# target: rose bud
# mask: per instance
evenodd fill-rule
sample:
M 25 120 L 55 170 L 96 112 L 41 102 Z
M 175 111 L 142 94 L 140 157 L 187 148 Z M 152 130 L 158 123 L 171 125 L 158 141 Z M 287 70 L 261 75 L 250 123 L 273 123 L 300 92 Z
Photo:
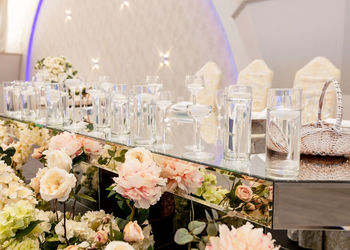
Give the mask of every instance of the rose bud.
M 101 246 L 105 244 L 108 240 L 108 233 L 105 231 L 101 230 L 96 233 L 94 238 L 94 242 L 96 246 Z
M 131 222 L 131 221 L 125 226 L 124 231 L 124 240 L 128 242 L 134 242 L 141 241 L 145 238 L 144 237 L 141 227 L 137 224 L 137 221 Z

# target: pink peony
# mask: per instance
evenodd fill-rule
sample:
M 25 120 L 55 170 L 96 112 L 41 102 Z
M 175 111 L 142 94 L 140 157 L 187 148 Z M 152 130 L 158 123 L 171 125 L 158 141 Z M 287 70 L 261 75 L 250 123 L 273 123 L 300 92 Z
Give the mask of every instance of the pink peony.
M 210 237 L 210 242 L 206 249 L 207 250 L 244 250 L 248 249 L 261 250 L 277 250 L 280 248 L 274 246 L 274 241 L 270 233 L 264 234 L 262 228 L 254 229 L 252 224 L 248 223 L 236 229 L 232 227 L 231 231 L 225 224 L 219 226 L 219 237 Z
M 124 197 L 130 199 L 134 201 L 137 208 L 144 208 L 146 209 L 155 204 L 160 198 L 162 194 L 162 189 L 166 184 L 166 179 L 160 177 L 161 168 L 153 161 L 145 161 L 141 163 L 140 161 L 133 159 L 129 159 L 118 168 L 118 172 L 119 176 L 117 178 L 113 178 L 115 185 L 113 189 Z
M 81 137 L 83 138 L 80 138 L 80 142 L 82 143 L 82 147 L 83 147 L 85 153 L 88 154 L 95 155 L 99 155 L 102 153 L 103 149 L 103 145 L 99 142 L 95 140 L 86 138 Z
M 173 191 L 177 187 L 187 193 L 196 193 L 197 189 L 201 187 L 204 180 L 203 172 L 200 171 L 200 168 L 189 164 L 185 164 L 177 160 L 175 160 L 164 163 L 161 174 L 161 177 L 168 178 L 167 189 L 169 191 Z
M 64 151 L 72 158 L 76 157 L 82 153 L 82 144 L 80 140 L 78 139 L 74 133 L 64 132 L 51 138 L 49 144 L 48 150 L 50 151 L 55 150 L 60 150 Z
M 152 161 L 153 161 L 152 157 L 152 153 L 148 150 L 144 148 L 140 147 L 138 147 L 128 150 L 126 154 L 125 155 L 125 160 L 127 161 L 132 160 L 136 160 L 140 162 L 141 163 Z

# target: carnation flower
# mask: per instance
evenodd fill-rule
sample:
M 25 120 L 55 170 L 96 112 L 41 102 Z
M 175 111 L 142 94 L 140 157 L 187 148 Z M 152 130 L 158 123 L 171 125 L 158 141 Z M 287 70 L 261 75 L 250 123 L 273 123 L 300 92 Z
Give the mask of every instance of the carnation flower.
M 185 164 L 177 160 L 164 163 L 161 174 L 161 177 L 168 179 L 167 187 L 168 191 L 173 191 L 177 187 L 187 193 L 196 193 L 197 189 L 201 187 L 204 180 L 203 172 L 199 168 L 189 164 Z
M 161 169 L 153 160 L 145 160 L 142 162 L 138 160 L 128 160 L 118 168 L 118 177 L 113 179 L 115 182 L 113 190 L 120 194 L 124 197 L 133 200 L 135 203 L 135 207 L 140 208 L 144 208 L 146 209 L 155 204 L 160 198 L 162 193 L 162 189 L 166 183 L 166 179 L 160 177 Z M 149 151 L 142 149 L 143 150 L 138 152 L 143 152 L 144 158 L 142 159 L 146 159 Z
M 219 237 L 210 237 L 210 242 L 206 249 L 207 250 L 243 250 L 247 249 L 262 250 L 270 250 L 272 249 L 277 250 L 280 248 L 274 246 L 274 241 L 270 233 L 264 234 L 262 228 L 254 229 L 252 224 L 248 223 L 236 229 L 237 228 L 232 227 L 231 231 L 225 224 L 219 226 Z
M 65 170 L 56 167 L 54 168 L 50 168 L 42 177 L 40 181 L 40 194 L 43 200 L 48 201 L 55 199 L 59 201 L 65 201 L 67 200 L 72 189 L 76 183 L 76 179 L 74 175 L 66 172 Z
M 73 158 L 81 154 L 82 152 L 82 145 L 81 141 L 77 139 L 76 135 L 74 133 L 64 132 L 51 138 L 48 148 L 49 151 L 56 150 L 61 150 L 68 154 L 69 156 Z

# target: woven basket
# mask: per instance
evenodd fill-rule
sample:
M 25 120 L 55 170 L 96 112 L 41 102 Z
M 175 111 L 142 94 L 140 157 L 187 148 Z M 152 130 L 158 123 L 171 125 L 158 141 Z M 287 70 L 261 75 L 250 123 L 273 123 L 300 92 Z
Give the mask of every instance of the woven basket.
M 301 154 L 316 155 L 343 156 L 350 155 L 350 130 L 341 127 L 343 112 L 342 99 L 342 95 L 339 83 L 335 80 L 331 80 L 326 82 L 322 90 L 319 102 L 318 121 L 313 123 L 309 123 L 302 126 L 301 137 Z M 321 116 L 325 93 L 328 87 L 332 83 L 335 85 L 337 101 L 336 120 L 335 124 L 330 124 L 325 122 L 321 120 Z

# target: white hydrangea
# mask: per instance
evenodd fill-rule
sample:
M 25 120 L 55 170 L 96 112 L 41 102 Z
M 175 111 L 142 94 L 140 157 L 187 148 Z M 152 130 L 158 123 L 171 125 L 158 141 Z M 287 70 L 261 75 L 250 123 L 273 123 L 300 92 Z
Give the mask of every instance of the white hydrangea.
M 78 222 L 73 220 L 66 220 L 66 233 L 67 239 L 70 239 L 74 237 L 78 237 L 79 239 L 84 241 L 93 242 L 95 234 L 95 231 L 91 229 L 85 221 Z M 58 236 L 60 241 L 64 243 L 64 233 L 63 220 L 61 220 L 55 227 L 55 232 Z

